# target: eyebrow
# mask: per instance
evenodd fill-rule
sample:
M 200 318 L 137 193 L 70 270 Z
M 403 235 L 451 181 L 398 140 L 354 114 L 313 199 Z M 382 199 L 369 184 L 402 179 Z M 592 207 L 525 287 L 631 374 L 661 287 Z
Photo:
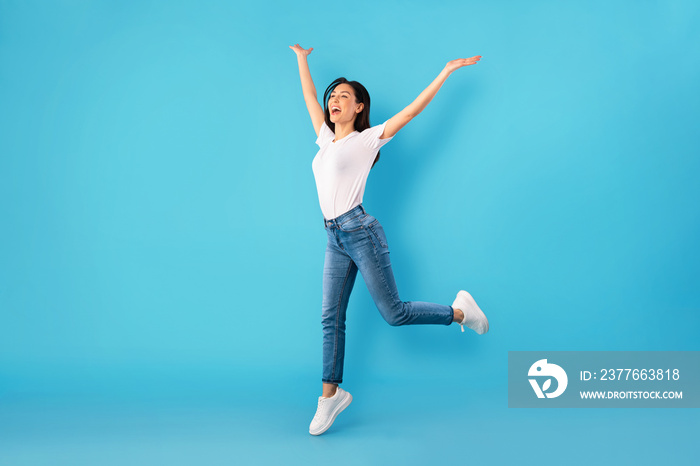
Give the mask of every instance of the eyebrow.
M 345 93 L 350 94 L 349 91 L 341 91 L 338 93 Z M 334 91 L 336 90 L 332 91 L 331 95 L 332 95 L 336 92 Z

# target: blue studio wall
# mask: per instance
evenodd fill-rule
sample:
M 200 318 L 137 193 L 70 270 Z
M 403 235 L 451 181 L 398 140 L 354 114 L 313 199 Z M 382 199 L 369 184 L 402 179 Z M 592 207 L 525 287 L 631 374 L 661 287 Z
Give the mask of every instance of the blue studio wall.
M 491 331 L 484 337 L 459 332 L 459 327 L 390 327 L 381 319 L 360 276 L 349 304 L 345 385 L 360 391 L 402 383 L 423 390 L 487 390 L 497 407 L 506 404 L 508 350 L 699 350 L 700 200 L 698 136 L 700 132 L 700 56 L 697 52 L 700 5 L 691 1 L 454 1 L 318 2 L 0 1 L 0 396 L 6 404 L 25 399 L 182 397 L 243 398 L 286 388 L 286 399 L 313 413 L 320 388 L 321 354 L 320 302 L 325 233 L 310 164 L 318 148 L 302 96 L 293 44 L 315 48 L 308 60 L 319 95 L 339 75 L 364 83 L 372 97 L 372 124 L 382 123 L 411 102 L 451 59 L 482 55 L 480 63 L 455 71 L 426 110 L 385 146 L 368 182 L 363 205 L 384 224 L 401 299 L 451 303 L 458 289 L 469 289 L 491 321 Z

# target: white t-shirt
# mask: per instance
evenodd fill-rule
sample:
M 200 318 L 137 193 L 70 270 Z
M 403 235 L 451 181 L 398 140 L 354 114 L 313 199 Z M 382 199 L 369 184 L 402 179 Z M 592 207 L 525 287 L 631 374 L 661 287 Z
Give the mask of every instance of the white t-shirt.
M 380 139 L 386 123 L 366 129 L 361 132 L 356 131 L 333 143 L 335 136 L 324 120 L 316 142 L 320 149 L 311 163 L 316 182 L 321 209 L 324 216 L 327 220 L 333 219 L 347 212 L 362 203 L 367 178 L 373 163 L 380 148 L 393 138 Z

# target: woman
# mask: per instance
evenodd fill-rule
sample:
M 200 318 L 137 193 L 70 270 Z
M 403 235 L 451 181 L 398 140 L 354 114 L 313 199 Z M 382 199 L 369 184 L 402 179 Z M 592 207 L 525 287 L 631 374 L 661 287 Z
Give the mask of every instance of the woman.
M 304 49 L 297 44 L 290 47 L 297 55 L 303 93 L 320 149 L 312 164 L 328 239 L 324 265 L 322 315 L 323 337 L 323 386 L 317 409 L 309 430 L 312 435 L 320 435 L 330 427 L 338 414 L 350 404 L 352 396 L 337 385 L 342 382 L 344 355 L 346 309 L 358 269 L 362 275 L 373 299 L 383 317 L 391 325 L 460 323 L 464 332 L 464 324 L 479 334 L 488 332 L 488 320 L 468 292 L 461 290 L 451 306 L 422 302 L 402 302 L 399 298 L 390 262 L 387 241 L 382 227 L 377 220 L 366 212 L 361 204 L 369 171 L 379 158 L 379 149 L 425 108 L 451 73 L 461 67 L 478 63 L 480 56 L 450 61 L 431 84 L 408 106 L 383 124 L 371 127 L 369 122 L 370 98 L 365 88 L 359 83 L 340 78 L 331 83 L 324 94 L 324 107 L 320 107 L 306 58 L 314 48 Z

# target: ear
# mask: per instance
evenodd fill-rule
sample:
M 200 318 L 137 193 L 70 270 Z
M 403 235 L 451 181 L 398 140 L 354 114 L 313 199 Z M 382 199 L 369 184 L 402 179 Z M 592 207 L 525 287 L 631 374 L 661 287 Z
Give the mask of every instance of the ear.
M 360 113 L 363 109 L 364 107 L 364 103 L 360 103 L 357 108 L 356 111 L 356 113 Z

